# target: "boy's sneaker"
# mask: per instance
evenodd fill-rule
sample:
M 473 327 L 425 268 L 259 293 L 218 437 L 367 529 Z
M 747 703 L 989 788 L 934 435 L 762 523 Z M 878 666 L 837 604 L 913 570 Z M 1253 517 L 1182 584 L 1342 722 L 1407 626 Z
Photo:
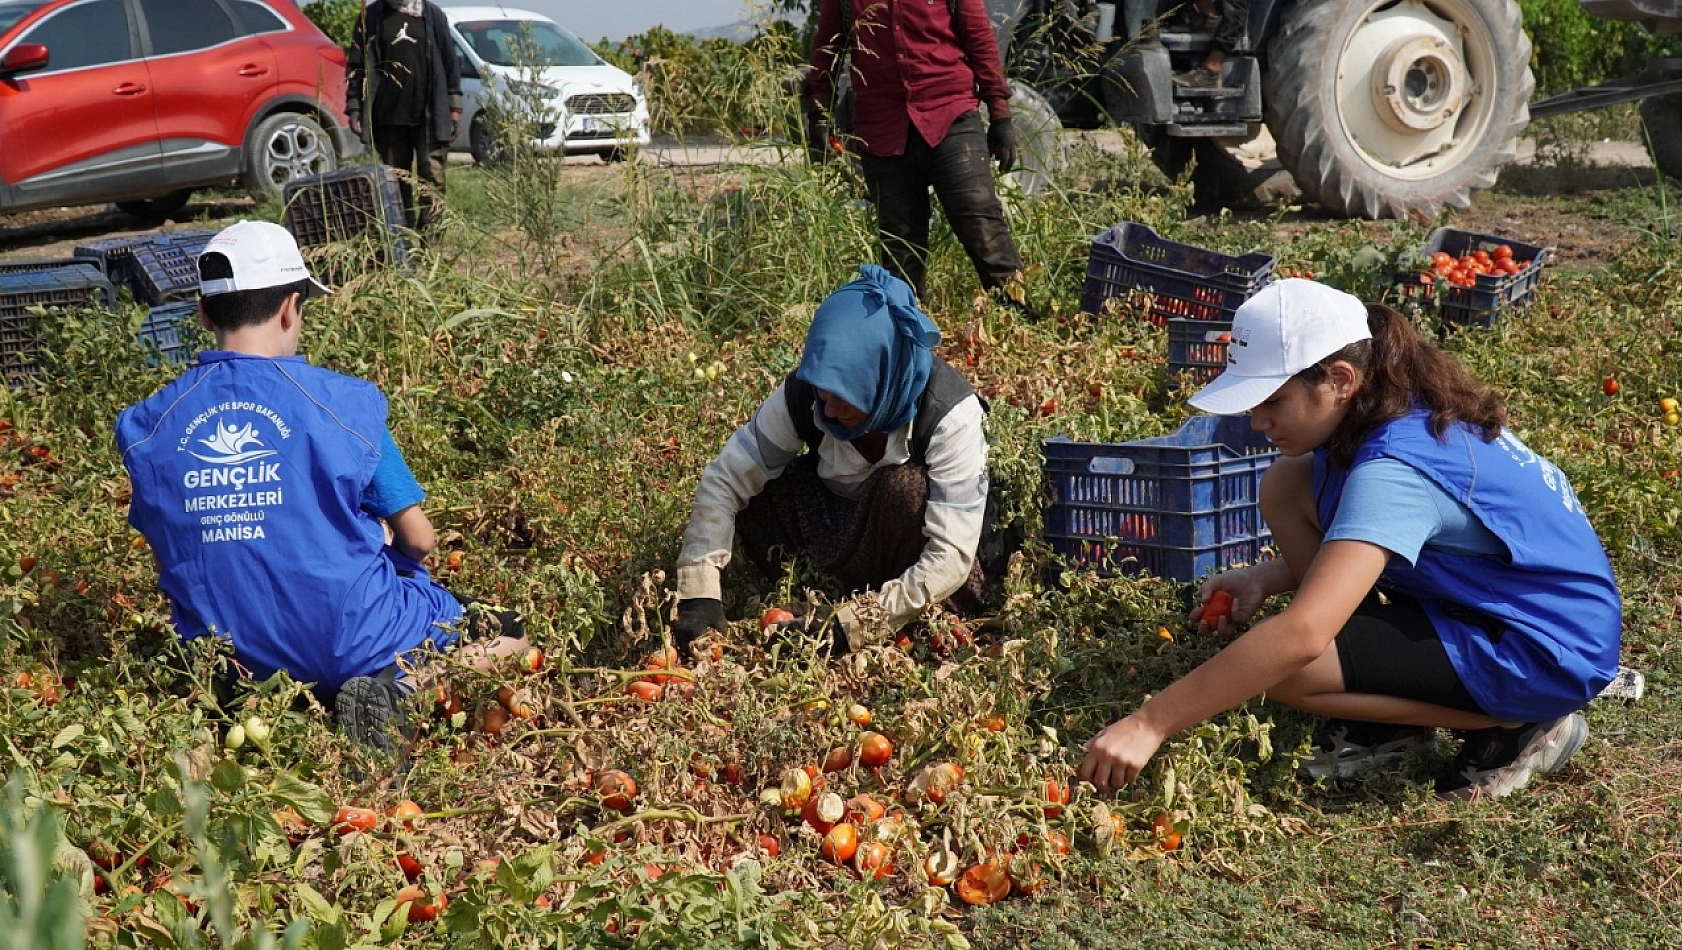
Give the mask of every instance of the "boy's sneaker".
M 352 741 L 364 748 L 390 755 L 396 752 L 395 736 L 405 727 L 405 719 L 398 705 L 401 696 L 393 683 L 379 677 L 355 677 L 345 682 L 336 698 L 336 712 L 341 728 Z
M 1362 774 L 1378 766 L 1429 747 L 1433 740 L 1433 730 L 1425 727 L 1383 724 L 1333 718 L 1314 735 L 1314 755 L 1300 767 L 1302 772 L 1312 779 L 1346 779 Z
M 1521 788 L 1537 773 L 1546 774 L 1559 770 L 1582 747 L 1588 735 L 1586 720 L 1577 712 L 1557 719 L 1508 729 L 1494 728 L 1468 732 L 1461 750 L 1447 772 L 1436 779 L 1436 791 L 1440 798 L 1462 800 L 1497 799 Z
M 1624 666 L 1619 666 L 1613 680 L 1598 694 L 1596 698 L 1613 698 L 1637 701 L 1644 696 L 1644 675 L 1638 671 Z

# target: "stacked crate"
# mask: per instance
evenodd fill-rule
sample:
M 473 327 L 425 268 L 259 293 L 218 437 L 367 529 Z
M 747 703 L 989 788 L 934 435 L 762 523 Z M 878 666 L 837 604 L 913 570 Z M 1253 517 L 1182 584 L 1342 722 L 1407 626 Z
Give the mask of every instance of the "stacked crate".
M 110 308 L 114 300 L 113 287 L 93 263 L 84 262 L 76 265 L 56 265 L 45 269 L 0 272 L 0 372 L 9 386 L 27 385 L 40 374 L 40 356 L 44 346 L 41 322 L 54 311 Z
M 287 228 L 293 233 L 300 247 L 313 247 L 348 241 L 372 241 L 376 261 L 406 264 L 408 245 L 403 235 L 408 225 L 403 196 L 396 170 L 387 165 L 361 165 L 294 180 L 284 190 Z

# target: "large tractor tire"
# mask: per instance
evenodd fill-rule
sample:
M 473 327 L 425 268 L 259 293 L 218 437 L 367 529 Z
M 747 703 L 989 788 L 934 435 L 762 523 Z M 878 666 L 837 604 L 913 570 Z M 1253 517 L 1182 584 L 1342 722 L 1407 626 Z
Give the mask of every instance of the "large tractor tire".
M 1682 182 L 1682 94 L 1644 99 L 1641 103 L 1640 111 L 1644 130 L 1644 137 L 1652 154 L 1656 168 L 1664 175 L 1678 182 Z
M 1004 176 L 1019 185 L 1024 194 L 1036 195 L 1045 191 L 1062 176 L 1066 163 L 1066 145 L 1064 141 L 1062 123 L 1057 113 L 1043 96 L 1027 84 L 1014 80 L 1010 82 L 1012 122 L 1018 138 L 1018 162 L 1016 168 Z
M 1446 206 L 1467 207 L 1473 191 L 1493 185 L 1500 167 L 1515 158 L 1518 138 L 1526 125 L 1534 80 L 1529 67 L 1532 45 L 1523 30 L 1520 8 L 1514 0 L 1299 0 L 1288 11 L 1270 43 L 1264 86 L 1265 114 L 1283 163 L 1307 197 L 1334 214 L 1353 217 L 1434 217 Z

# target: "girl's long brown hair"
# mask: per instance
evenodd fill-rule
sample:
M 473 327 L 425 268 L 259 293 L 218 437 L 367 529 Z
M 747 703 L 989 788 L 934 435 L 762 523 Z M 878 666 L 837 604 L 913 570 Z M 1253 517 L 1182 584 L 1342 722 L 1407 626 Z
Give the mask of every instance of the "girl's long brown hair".
M 1430 410 L 1429 428 L 1439 440 L 1453 422 L 1462 422 L 1477 430 L 1486 442 L 1495 439 L 1506 424 L 1507 414 L 1503 397 L 1471 376 L 1462 366 L 1423 337 L 1403 315 L 1388 305 L 1373 303 L 1366 305 L 1371 339 L 1350 344 L 1296 375 L 1310 387 L 1326 380 L 1328 365 L 1341 359 L 1358 369 L 1362 377 L 1345 416 L 1327 444 L 1331 462 L 1343 468 L 1350 467 L 1361 444 L 1375 428 L 1409 413 L 1418 403 Z

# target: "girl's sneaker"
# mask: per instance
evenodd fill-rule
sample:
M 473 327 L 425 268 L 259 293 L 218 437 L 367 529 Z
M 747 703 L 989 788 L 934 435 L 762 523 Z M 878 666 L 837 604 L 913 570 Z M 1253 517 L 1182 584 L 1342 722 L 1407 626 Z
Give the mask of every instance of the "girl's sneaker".
M 1424 727 L 1374 723 L 1340 719 L 1332 719 L 1314 735 L 1314 755 L 1301 766 L 1301 771 L 1312 779 L 1346 779 L 1365 773 L 1383 764 L 1429 747 L 1434 739 L 1434 730 Z
M 1588 734 L 1587 722 L 1578 712 L 1550 721 L 1528 724 L 1512 729 L 1495 728 L 1466 732 L 1464 746 L 1447 771 L 1435 781 L 1439 798 L 1464 800 L 1497 799 L 1521 788 L 1536 774 L 1549 774 L 1563 767 L 1585 742 Z

